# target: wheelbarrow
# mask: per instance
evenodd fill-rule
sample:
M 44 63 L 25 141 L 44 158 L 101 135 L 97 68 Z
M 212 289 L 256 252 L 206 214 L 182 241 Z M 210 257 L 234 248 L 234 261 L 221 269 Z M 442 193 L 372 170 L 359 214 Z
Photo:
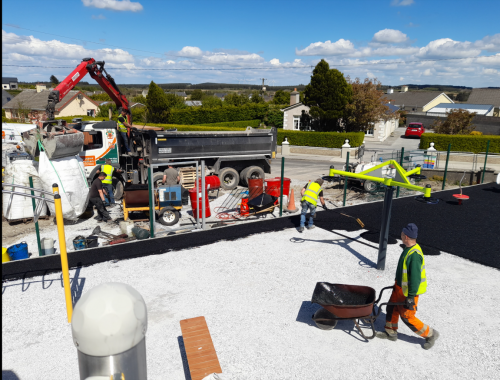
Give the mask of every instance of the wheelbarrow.
M 374 323 L 382 310 L 382 306 L 404 305 L 404 303 L 396 303 L 386 302 L 378 305 L 384 291 L 393 288 L 393 286 L 386 287 L 381 290 L 378 298 L 376 300 L 376 292 L 372 287 L 354 285 L 338 284 L 333 284 L 325 282 L 318 282 L 314 290 L 311 302 L 319 304 L 322 308 L 317 311 L 312 317 L 317 327 L 324 330 L 330 330 L 335 328 L 339 320 L 352 320 L 362 337 L 366 339 L 373 339 L 376 334 Z M 371 325 L 373 335 L 368 337 L 364 334 L 359 324 L 360 320 L 367 324 Z

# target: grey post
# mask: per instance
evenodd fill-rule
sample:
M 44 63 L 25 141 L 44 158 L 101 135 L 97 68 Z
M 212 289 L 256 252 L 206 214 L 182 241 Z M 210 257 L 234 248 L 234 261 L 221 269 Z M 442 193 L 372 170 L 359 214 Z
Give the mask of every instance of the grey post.
M 83 295 L 76 304 L 72 320 L 72 331 L 73 341 L 77 349 L 80 379 L 108 379 L 147 380 L 147 370 L 145 336 L 147 329 L 147 311 L 145 302 L 139 292 L 129 285 L 115 282 L 111 282 L 96 286 Z
M 382 222 L 380 235 L 378 256 L 377 267 L 378 270 L 385 270 L 385 265 L 387 249 L 389 230 L 391 214 L 393 196 L 394 190 L 394 186 L 386 186 L 384 201 L 383 205 Z
M 201 227 L 204 231 L 205 227 L 205 212 L 206 202 L 205 198 L 206 196 L 205 177 L 205 162 L 203 159 L 201 162 L 201 180 L 202 184 L 201 188 L 202 200 L 202 227 Z

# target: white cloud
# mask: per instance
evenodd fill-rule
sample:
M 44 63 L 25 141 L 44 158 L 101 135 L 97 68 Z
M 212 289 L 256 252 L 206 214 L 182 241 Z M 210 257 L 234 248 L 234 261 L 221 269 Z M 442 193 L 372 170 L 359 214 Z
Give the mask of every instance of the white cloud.
M 270 62 L 272 65 L 280 65 L 280 63 L 279 59 L 278 59 L 274 58 L 276 59 L 271 59 Z
M 426 69 L 423 74 L 425 76 L 429 76 L 433 75 L 433 71 L 430 69 Z
M 408 6 L 413 4 L 414 2 L 414 0 L 393 0 L 391 4 L 393 6 Z
M 500 33 L 492 36 L 487 36 L 485 37 L 481 40 L 475 42 L 473 46 L 480 48 L 480 49 L 492 52 L 496 52 L 500 51 Z
M 188 57 L 199 57 L 203 55 L 203 53 L 201 49 L 197 47 L 187 46 L 186 46 L 182 48 L 178 53 L 179 56 Z
M 99 15 L 95 16 L 97 15 L 92 15 L 92 19 L 99 20 L 103 20 L 107 18 L 104 15 L 100 14 Z
M 404 80 L 404 77 L 400 77 L 399 80 L 402 81 Z
M 500 71 L 499 70 L 491 69 L 483 69 L 483 74 L 488 75 L 499 75 L 500 73 Z
M 81 0 L 85 7 L 93 7 L 101 9 L 105 9 L 117 11 L 127 11 L 138 12 L 143 10 L 143 6 L 138 2 L 132 2 L 129 0 Z
M 455 41 L 449 38 L 443 38 L 431 42 L 426 46 L 420 49 L 420 51 L 415 55 L 419 58 L 427 59 L 440 58 L 460 58 L 473 57 L 477 56 L 481 53 L 481 49 L 474 47 L 473 43 Z
M 374 34 L 372 41 L 374 42 L 387 44 L 388 43 L 402 43 L 408 41 L 408 39 L 407 35 L 398 30 L 390 29 L 384 29 Z
M 305 49 L 301 50 L 296 49 L 296 54 L 300 56 L 320 56 L 343 55 L 355 52 L 354 46 L 351 41 L 342 39 L 341 39 L 333 43 L 329 40 L 324 42 L 320 42 L 312 43 L 307 47 Z

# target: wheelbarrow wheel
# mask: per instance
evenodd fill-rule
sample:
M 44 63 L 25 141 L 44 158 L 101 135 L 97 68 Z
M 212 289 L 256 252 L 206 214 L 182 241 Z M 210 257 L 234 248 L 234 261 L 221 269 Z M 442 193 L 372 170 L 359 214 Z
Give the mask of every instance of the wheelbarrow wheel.
M 317 310 L 313 316 L 312 317 L 313 320 L 318 328 L 324 330 L 331 330 L 335 328 L 337 324 L 338 321 L 335 319 L 335 315 L 334 315 L 322 307 L 321 309 Z

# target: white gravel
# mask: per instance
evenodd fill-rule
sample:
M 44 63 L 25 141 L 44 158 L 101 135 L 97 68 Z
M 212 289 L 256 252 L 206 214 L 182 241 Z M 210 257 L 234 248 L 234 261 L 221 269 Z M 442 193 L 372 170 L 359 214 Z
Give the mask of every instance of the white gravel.
M 377 259 L 377 249 L 360 243 L 373 244 L 358 237 L 361 232 L 336 231 L 361 241 L 352 241 L 332 232 L 318 228 L 301 234 L 294 229 L 257 235 L 235 241 L 223 241 L 207 246 L 142 258 L 99 264 L 79 270 L 77 282 L 84 293 L 102 282 L 115 281 L 130 284 L 141 293 L 147 303 L 149 323 L 146 342 L 149 379 L 185 379 L 178 339 L 181 335 L 179 320 L 205 315 L 225 378 L 237 379 L 494 379 L 500 375 L 500 344 L 498 336 L 500 294 L 498 290 L 500 271 L 443 252 L 440 256 L 427 256 L 428 292 L 421 297 L 417 316 L 440 332 L 441 337 L 429 352 L 422 349 L 423 339 L 417 337 L 401 322 L 399 342 L 391 342 L 377 339 L 367 342 L 362 340 L 350 321 L 341 321 L 333 331 L 323 331 L 313 326 L 311 316 L 318 307 L 309 303 L 316 282 L 320 281 L 371 286 L 378 290 L 393 283 L 395 270 L 401 249 L 398 244 L 389 246 L 386 271 L 377 271 L 373 266 Z M 67 322 L 63 291 L 59 274 L 3 283 L 2 316 L 2 369 L 15 372 L 19 379 L 78 379 L 77 351 L 72 342 L 70 326 Z M 377 328 L 382 329 L 385 314 L 377 319 Z M 78 270 L 70 270 L 73 279 Z

